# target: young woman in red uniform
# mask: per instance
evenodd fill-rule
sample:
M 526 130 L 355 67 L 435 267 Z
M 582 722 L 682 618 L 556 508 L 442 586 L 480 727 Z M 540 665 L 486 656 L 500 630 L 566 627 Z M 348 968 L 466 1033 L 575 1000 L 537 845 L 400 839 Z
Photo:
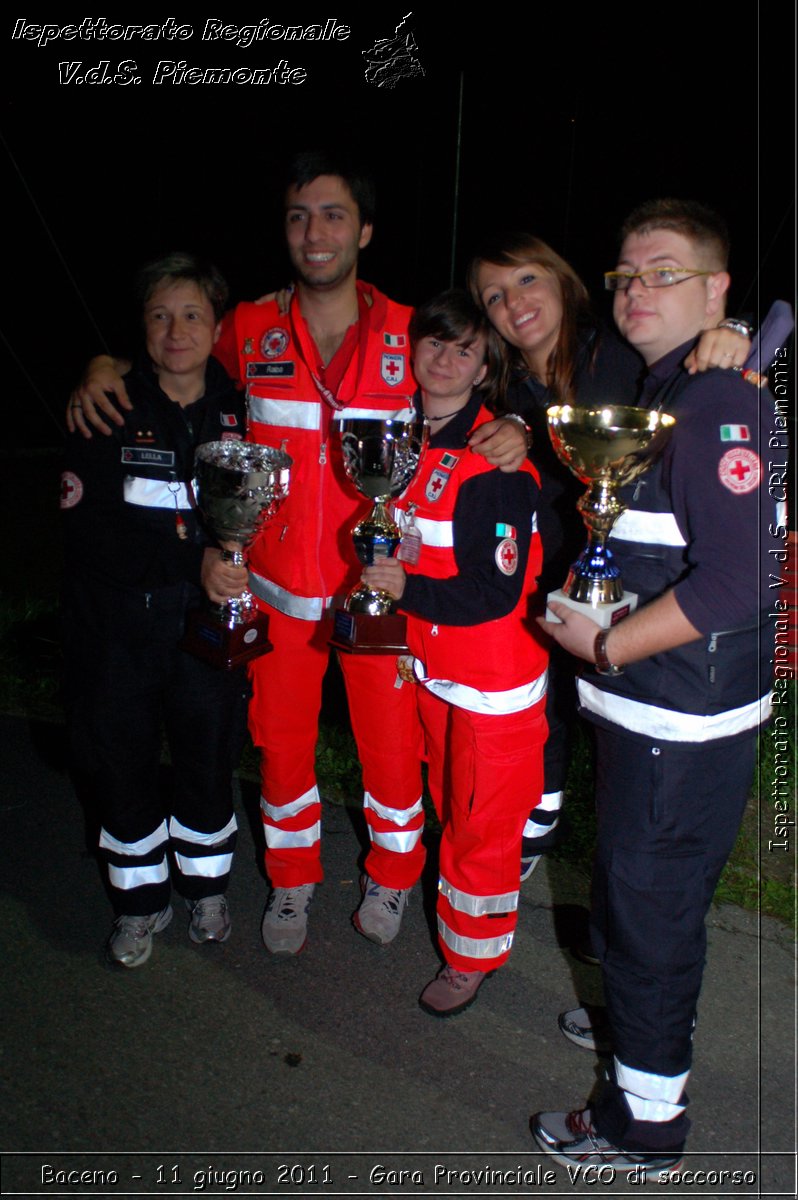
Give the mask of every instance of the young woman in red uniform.
M 437 920 L 445 966 L 421 994 L 420 1006 L 434 1015 L 449 1016 L 469 1006 L 485 978 L 509 958 L 518 907 L 521 839 L 531 796 L 541 793 L 547 655 L 531 618 L 530 603 L 542 559 L 535 519 L 539 477 L 528 462 L 515 474 L 497 470 L 468 448 L 469 433 L 492 418 L 478 390 L 496 361 L 488 346 L 494 335 L 465 293 L 450 291 L 420 307 L 411 319 L 410 334 L 423 408 L 432 430 L 428 453 L 414 482 L 395 506 L 403 535 L 402 560 L 386 560 L 364 571 L 363 580 L 394 595 L 408 616 L 408 642 L 412 657 L 400 662 L 402 678 L 414 680 L 427 749 L 430 791 L 443 826 Z

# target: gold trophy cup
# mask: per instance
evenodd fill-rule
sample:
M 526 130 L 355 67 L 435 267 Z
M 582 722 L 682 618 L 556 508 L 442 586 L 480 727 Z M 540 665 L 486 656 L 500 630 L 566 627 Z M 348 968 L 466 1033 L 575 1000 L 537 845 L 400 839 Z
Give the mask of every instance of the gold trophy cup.
M 614 524 L 627 507 L 616 496 L 616 489 L 633 481 L 646 471 L 667 443 L 675 423 L 673 416 L 639 408 L 609 405 L 592 410 L 559 404 L 547 410 L 549 434 L 557 456 L 588 489 L 577 505 L 589 534 L 588 544 L 571 567 L 563 588 L 549 594 L 546 600 L 560 602 L 588 616 L 601 627 L 608 628 L 632 611 L 637 605 L 637 594 L 624 591 L 620 573 L 607 542 Z M 558 618 L 547 608 L 546 619 L 557 622 Z

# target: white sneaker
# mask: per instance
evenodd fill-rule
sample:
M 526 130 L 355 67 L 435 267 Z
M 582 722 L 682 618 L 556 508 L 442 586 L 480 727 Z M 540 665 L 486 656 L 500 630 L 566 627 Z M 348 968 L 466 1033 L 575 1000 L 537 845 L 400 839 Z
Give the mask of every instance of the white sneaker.
M 378 884 L 369 875 L 362 875 L 361 882 L 363 897 L 360 905 L 353 917 L 353 924 L 364 936 L 376 944 L 384 946 L 390 944 L 398 934 L 404 910 L 407 905 L 411 889 L 391 889 Z
M 123 915 L 117 918 L 107 945 L 107 955 L 109 960 L 127 968 L 133 968 L 144 964 L 151 956 L 153 935 L 160 932 L 167 927 L 173 916 L 172 905 L 168 905 L 156 914 L 134 915 Z
M 273 888 L 268 900 L 262 923 L 262 938 L 265 946 L 273 955 L 284 956 L 296 955 L 302 950 L 307 939 L 307 914 L 315 889 L 315 884 L 310 883 L 289 888 Z

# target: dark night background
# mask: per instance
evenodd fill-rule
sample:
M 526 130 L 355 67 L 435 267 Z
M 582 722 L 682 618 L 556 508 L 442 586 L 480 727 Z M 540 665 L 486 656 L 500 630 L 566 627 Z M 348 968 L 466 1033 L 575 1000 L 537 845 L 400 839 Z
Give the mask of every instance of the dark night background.
M 670 5 L 526 5 L 511 18 L 509 5 L 492 5 L 473 20 L 458 6 L 415 12 L 409 20 L 425 75 L 387 90 L 365 82 L 362 51 L 392 31 L 408 10 L 383 6 L 364 17 L 336 8 L 272 7 L 264 10 L 272 23 L 309 25 L 333 16 L 353 29 L 348 40 L 327 43 L 264 41 L 243 49 L 230 42 L 201 42 L 205 16 L 174 19 L 195 29 L 190 41 L 58 41 L 46 47 L 11 38 L 16 18 L 7 20 L 3 134 L 7 316 L 4 322 L 6 403 L 15 435 L 25 447 L 59 444 L 66 394 L 91 352 L 131 347 L 130 279 L 141 260 L 172 248 L 194 249 L 211 255 L 231 282 L 234 300 L 253 297 L 289 278 L 281 247 L 279 168 L 290 151 L 343 133 L 375 167 L 379 189 L 375 239 L 362 259 L 361 274 L 399 300 L 412 303 L 449 283 L 455 208 L 457 215 L 454 278 L 459 283 L 473 242 L 495 228 L 527 228 L 543 236 L 573 263 L 603 308 L 600 273 L 613 265 L 618 224 L 633 204 L 659 194 L 691 196 L 718 208 L 729 220 L 733 239 L 731 313 L 766 311 L 773 298 L 793 296 L 793 14 L 772 0 L 732 10 L 678 0 Z M 309 72 L 300 86 L 152 86 L 155 64 L 162 59 L 187 60 L 189 66 L 272 67 L 282 59 Z M 58 85 L 58 62 L 82 60 L 84 67 L 132 58 L 138 63 L 141 85 Z M 233 24 L 258 23 L 233 7 L 214 14 Z M 78 23 L 88 14 L 76 9 L 57 24 Z M 108 23 L 130 23 L 109 13 Z

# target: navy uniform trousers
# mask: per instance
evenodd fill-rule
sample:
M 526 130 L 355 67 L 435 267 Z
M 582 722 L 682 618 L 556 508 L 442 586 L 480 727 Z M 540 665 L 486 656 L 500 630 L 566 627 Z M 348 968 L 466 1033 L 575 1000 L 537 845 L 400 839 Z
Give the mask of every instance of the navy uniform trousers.
M 735 739 L 691 745 L 664 741 L 655 743 L 596 726 L 597 750 L 596 794 L 598 829 L 592 888 L 591 938 L 601 964 L 615 1053 L 613 1075 L 594 1111 L 595 1128 L 608 1140 L 627 1149 L 682 1149 L 689 1127 L 682 1084 L 691 1064 L 692 1035 L 705 960 L 706 942 L 705 918 L 723 867 L 735 843 L 753 777 L 757 731 Z M 634 1093 L 636 1109 L 650 1120 L 633 1114 L 626 1096 Z

